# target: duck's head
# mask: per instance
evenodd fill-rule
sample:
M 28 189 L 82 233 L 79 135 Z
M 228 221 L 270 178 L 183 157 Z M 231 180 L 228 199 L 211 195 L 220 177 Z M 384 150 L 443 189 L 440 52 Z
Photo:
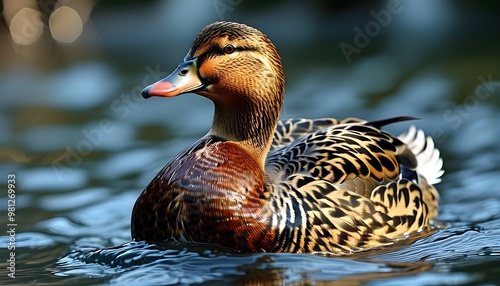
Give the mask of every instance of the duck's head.
M 182 62 L 169 76 L 145 88 L 142 94 L 145 99 L 154 96 L 172 97 L 180 94 L 193 92 L 211 99 L 215 105 L 215 113 L 210 134 L 218 136 L 228 140 L 238 142 L 254 154 L 262 163 L 269 148 L 273 133 L 282 107 L 284 91 L 284 76 L 280 57 L 271 41 L 260 31 L 246 25 L 232 22 L 215 22 L 202 29 L 195 39 L 191 48 Z

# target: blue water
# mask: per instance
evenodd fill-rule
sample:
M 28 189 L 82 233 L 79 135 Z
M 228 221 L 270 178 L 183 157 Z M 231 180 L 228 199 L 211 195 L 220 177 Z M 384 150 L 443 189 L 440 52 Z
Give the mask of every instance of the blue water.
M 186 53 L 192 39 L 203 25 L 220 18 L 212 3 L 192 7 L 179 0 L 142 6 L 122 7 L 96 7 L 83 40 L 78 45 L 57 47 L 68 53 L 67 59 L 61 61 L 61 54 L 54 52 L 50 62 L 63 62 L 56 67 L 35 61 L 7 65 L 0 70 L 0 174 L 6 183 L 9 172 L 16 174 L 16 279 L 7 278 L 8 234 L 0 235 L 0 283 L 56 285 L 166 285 L 191 284 L 216 285 L 226 284 L 274 285 L 416 285 L 500 285 L 497 271 L 500 260 L 500 187 L 497 181 L 500 174 L 500 127 L 500 80 L 498 28 L 490 11 L 478 7 L 462 7 L 443 1 L 428 10 L 419 6 L 407 6 L 369 45 L 347 62 L 339 47 L 341 41 L 353 43 L 354 26 L 362 27 L 372 20 L 370 10 L 378 11 L 386 6 L 347 7 L 337 10 L 325 4 L 281 4 L 253 8 L 245 2 L 224 14 L 225 19 L 245 22 L 264 30 L 276 44 L 282 56 L 286 71 L 287 91 L 282 118 L 301 117 L 358 117 L 376 119 L 400 115 L 416 116 L 423 119 L 410 123 L 400 123 L 386 128 L 397 135 L 413 123 L 433 136 L 445 162 L 443 182 L 437 186 L 441 196 L 439 222 L 444 225 L 430 236 L 350 257 L 326 257 L 298 254 L 245 254 L 215 246 L 171 241 L 160 244 L 130 242 L 130 214 L 136 198 L 158 171 L 178 152 L 209 130 L 213 107 L 209 101 L 196 95 L 186 95 L 175 98 L 142 100 L 140 90 L 147 84 L 169 73 Z M 157 16 L 178 14 L 188 8 L 198 17 L 181 25 L 172 18 Z M 3 191 L 0 198 L 1 216 L 6 218 L 7 198 Z

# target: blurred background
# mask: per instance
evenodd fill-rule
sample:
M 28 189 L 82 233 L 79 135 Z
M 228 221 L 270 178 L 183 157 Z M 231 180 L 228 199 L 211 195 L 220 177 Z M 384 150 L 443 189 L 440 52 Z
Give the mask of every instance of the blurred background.
M 0 155 L 0 186 L 7 182 L 7 174 L 15 172 L 17 180 L 16 206 L 19 282 L 39 281 L 64 285 L 70 281 L 111 284 L 176 281 L 180 283 L 255 282 L 252 277 L 273 277 L 273 283 L 311 283 L 351 279 L 358 284 L 368 283 L 411 282 L 417 285 L 454 278 L 457 283 L 496 283 L 495 269 L 500 251 L 500 189 L 496 180 L 500 174 L 500 127 L 500 4 L 493 1 L 395 1 L 308 1 L 188 0 L 150 1 L 2 0 L 1 5 L 0 30 Z M 169 99 L 142 99 L 140 92 L 147 85 L 169 74 L 184 57 L 198 31 L 207 24 L 219 20 L 242 22 L 261 30 L 275 43 L 283 61 L 287 83 L 283 118 L 302 117 L 356 117 L 374 119 L 408 114 L 422 119 L 413 123 L 433 137 L 444 158 L 446 173 L 439 187 L 441 194 L 440 220 L 449 223 L 450 228 L 391 256 L 382 256 L 368 262 L 295 256 L 247 256 L 227 262 L 226 257 L 213 254 L 220 263 L 206 263 L 206 252 L 182 247 L 165 262 L 169 249 L 159 247 L 151 259 L 117 265 L 117 257 L 126 251 L 133 261 L 152 246 L 127 245 L 114 252 L 91 252 L 103 248 L 127 243 L 130 239 L 130 214 L 135 199 L 152 178 L 174 155 L 208 131 L 214 106 L 207 100 L 191 94 Z M 396 134 L 407 129 L 409 124 L 402 123 L 386 128 Z M 411 263 L 403 271 L 386 261 Z M 6 193 L 2 191 L 0 198 L 1 214 L 7 205 Z M 163 275 L 151 277 L 150 267 L 158 267 Z M 1 255 L 6 256 L 3 245 L 10 239 L 3 235 Z M 415 261 L 428 262 L 425 268 L 415 267 Z M 394 277 L 378 274 L 398 272 Z M 340 264 L 353 266 L 338 270 Z M 89 282 L 86 277 L 100 278 Z M 195 276 L 202 280 L 188 280 Z

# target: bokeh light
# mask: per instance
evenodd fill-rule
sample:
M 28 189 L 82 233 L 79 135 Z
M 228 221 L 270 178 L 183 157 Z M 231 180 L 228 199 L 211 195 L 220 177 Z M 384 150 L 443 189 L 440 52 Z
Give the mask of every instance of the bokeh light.
M 83 24 L 82 20 L 80 16 L 76 10 L 70 7 L 66 6 L 61 6 L 54 11 L 50 16 L 49 21 L 49 26 L 52 37 L 57 41 L 64 43 L 71 43 L 75 41 L 81 34 L 83 30 Z
M 14 16 L 10 22 L 10 32 L 13 40 L 16 44 L 23 45 L 30 45 L 40 38 L 43 32 L 43 24 L 41 20 L 41 15 L 39 11 L 29 8 L 25 7 L 18 11 Z

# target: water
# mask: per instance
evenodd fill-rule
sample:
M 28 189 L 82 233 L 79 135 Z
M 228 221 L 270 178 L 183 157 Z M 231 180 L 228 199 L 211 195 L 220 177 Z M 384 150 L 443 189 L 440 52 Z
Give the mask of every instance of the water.
M 253 10 L 244 3 L 223 15 L 228 19 L 246 22 L 265 30 L 278 47 L 284 61 L 287 79 L 287 93 L 282 118 L 335 116 L 340 118 L 352 116 L 374 119 L 400 115 L 412 115 L 423 119 L 413 123 L 433 136 L 445 162 L 446 173 L 438 186 L 441 196 L 439 219 L 445 226 L 431 235 L 407 245 L 399 245 L 350 257 L 327 257 L 293 254 L 245 254 L 215 246 L 172 241 L 156 244 L 130 241 L 130 214 L 136 198 L 162 166 L 173 156 L 208 131 L 213 109 L 209 100 L 190 94 L 170 99 L 141 99 L 138 93 L 145 85 L 170 72 L 185 54 L 193 37 L 204 24 L 217 19 L 216 11 L 208 16 L 198 10 L 214 9 L 211 5 L 194 9 L 197 20 L 180 29 L 170 17 L 153 22 L 141 21 L 157 13 L 174 14 L 186 7 L 180 2 L 167 2 L 139 8 L 97 8 L 85 38 L 79 45 L 58 47 L 69 54 L 64 61 L 58 53 L 49 53 L 53 62 L 63 62 L 55 67 L 39 61 L 20 60 L 25 63 L 7 66 L 0 71 L 0 152 L 2 185 L 10 172 L 16 174 L 16 279 L 7 278 L 9 235 L 4 232 L 0 238 L 0 281 L 4 283 L 55 285 L 167 285 L 190 284 L 217 285 L 444 285 L 500 285 L 497 271 L 500 260 L 500 188 L 497 182 L 500 172 L 500 127 L 500 83 L 498 24 L 484 7 L 463 8 L 444 1 L 422 22 L 418 6 L 406 6 L 381 33 L 347 63 L 339 47 L 341 41 L 353 43 L 354 26 L 362 27 L 371 20 L 370 8 L 378 11 L 385 6 L 350 8 L 338 12 L 318 11 L 319 6 L 290 4 Z M 395 133 L 403 132 L 409 124 L 401 123 L 386 128 Z M 125 27 L 113 35 L 110 22 Z M 7 206 L 6 192 L 1 192 L 0 205 Z M 167 38 L 155 37 L 167 30 L 172 33 Z M 288 28 L 303 27 L 293 35 Z M 82 46 L 87 48 L 84 59 L 80 57 Z M 2 211 L 2 223 L 8 215 Z M 431 24 L 441 28 L 429 30 Z

